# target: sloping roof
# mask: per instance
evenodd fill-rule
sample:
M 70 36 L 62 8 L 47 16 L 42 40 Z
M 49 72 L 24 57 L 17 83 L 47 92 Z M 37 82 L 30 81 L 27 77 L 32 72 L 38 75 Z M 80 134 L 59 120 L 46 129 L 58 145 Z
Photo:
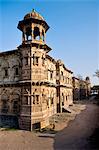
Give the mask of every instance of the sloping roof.
M 47 54 L 46 57 L 47 58 L 52 61 L 52 62 L 56 64 L 56 60 L 52 57 Z
M 4 56 L 8 55 L 15 54 L 18 52 L 18 49 L 14 49 L 16 50 L 11 50 L 2 52 L 1 51 L 0 56 Z

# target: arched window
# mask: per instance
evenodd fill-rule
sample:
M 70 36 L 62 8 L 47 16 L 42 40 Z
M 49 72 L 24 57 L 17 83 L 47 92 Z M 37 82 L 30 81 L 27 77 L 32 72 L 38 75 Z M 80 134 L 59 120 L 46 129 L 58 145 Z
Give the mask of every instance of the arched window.
M 6 68 L 4 69 L 5 73 L 5 75 L 4 73 L 5 77 L 8 77 L 8 68 Z
M 42 103 L 45 103 L 46 101 L 46 96 L 43 92 L 42 94 Z
M 66 94 L 66 102 L 68 98 L 67 99 L 68 96 Z
M 28 95 L 24 96 L 23 99 L 22 104 L 24 105 L 28 105 Z
M 16 114 L 17 113 L 19 113 L 20 107 L 19 105 L 20 97 L 19 93 L 13 93 L 12 108 L 12 112 Z
M 50 80 L 54 79 L 53 78 L 53 72 L 54 71 L 50 70 Z
M 13 111 L 14 113 L 18 113 L 19 109 L 18 101 L 16 100 L 14 100 L 13 103 Z
M 7 78 L 9 75 L 9 64 L 7 60 L 6 62 L 5 58 L 2 64 L 2 69 L 4 78 Z
M 39 61 L 39 57 L 38 57 L 33 54 L 33 65 L 37 65 L 38 67 Z
M 52 104 L 54 104 L 54 95 L 53 91 L 51 91 L 50 98 L 51 105 Z
M 33 93 L 33 104 L 39 104 L 39 97 L 38 93 Z
M 31 40 L 31 35 L 32 31 L 30 27 L 27 27 L 26 30 L 26 38 L 27 40 Z
M 9 98 L 7 97 L 9 96 L 4 93 L 1 97 L 2 104 L 1 109 L 2 114 L 3 113 L 7 113 L 9 109 L 8 100 Z
M 27 55 L 25 58 L 24 56 L 25 61 L 25 65 L 28 65 L 29 63 L 29 59 Z
M 19 68 L 17 66 L 15 69 L 15 74 L 16 76 L 19 75 Z
M 2 113 L 7 113 L 9 109 L 9 105 L 8 105 L 7 101 L 2 101 L 2 111 L 1 109 Z
M 38 27 L 34 27 L 34 34 L 33 32 L 34 36 L 35 41 L 36 40 L 40 40 L 40 32 Z

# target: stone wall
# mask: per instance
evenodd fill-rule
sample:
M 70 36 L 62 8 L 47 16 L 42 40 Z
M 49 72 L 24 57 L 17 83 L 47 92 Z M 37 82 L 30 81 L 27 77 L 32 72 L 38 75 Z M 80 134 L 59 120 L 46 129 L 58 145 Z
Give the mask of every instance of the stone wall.
M 10 54 L 1 55 L 0 58 L 0 84 L 4 84 L 6 82 L 12 82 L 12 83 L 20 80 L 21 78 L 21 64 L 20 53 L 19 55 L 18 50 L 15 54 L 15 52 L 11 54 L 9 53 Z
M 66 108 L 73 104 L 73 95 L 72 80 L 72 72 L 66 68 L 61 60 L 58 60 L 57 63 L 57 67 L 56 65 L 57 72 L 56 70 L 57 74 L 55 75 L 57 75 L 56 79 L 57 79 L 56 83 L 57 81 L 57 112 L 62 112 L 63 108 Z
M 0 126 L 7 126 L 14 127 L 18 127 L 18 118 L 20 113 L 21 105 L 21 88 L 19 87 L 1 87 L 0 90 Z
M 32 89 L 33 94 L 32 101 L 32 115 L 31 113 L 32 119 L 32 124 L 39 122 L 46 122 L 49 118 L 51 116 L 55 114 L 56 112 L 56 88 L 54 87 L 47 87 L 44 85 L 42 86 L 33 86 Z

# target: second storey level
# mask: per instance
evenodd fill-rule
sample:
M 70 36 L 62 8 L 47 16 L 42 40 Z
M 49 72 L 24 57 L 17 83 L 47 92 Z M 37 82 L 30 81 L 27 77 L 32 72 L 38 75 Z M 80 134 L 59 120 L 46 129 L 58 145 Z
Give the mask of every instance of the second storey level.
M 72 71 L 67 69 L 61 60 L 58 60 L 56 64 L 56 68 L 57 72 L 56 70 L 57 73 L 56 74 L 57 84 L 62 85 L 60 86 L 72 87 L 72 78 L 73 72 Z
M 1 53 L 0 54 L 0 84 L 4 83 L 5 82 L 15 82 L 20 80 L 21 78 L 21 60 L 20 56 L 21 57 L 19 52 L 16 50 L 12 50 L 14 51 L 9 51 Z

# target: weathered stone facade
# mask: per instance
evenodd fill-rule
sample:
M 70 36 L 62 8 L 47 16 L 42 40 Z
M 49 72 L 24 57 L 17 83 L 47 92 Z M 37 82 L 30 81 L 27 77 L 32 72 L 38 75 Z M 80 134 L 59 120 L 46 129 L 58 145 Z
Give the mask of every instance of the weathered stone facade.
M 89 97 L 91 93 L 91 83 L 89 77 L 85 77 L 87 78 L 85 80 L 76 78 L 77 77 L 73 77 L 73 81 L 72 79 L 73 83 L 73 100 L 82 100 L 88 98 L 89 98 Z
M 57 107 L 57 111 L 59 112 L 63 112 L 65 108 L 66 110 L 67 106 L 68 108 L 70 104 L 71 106 L 73 102 L 73 94 L 72 79 L 72 74 L 73 72 L 67 69 L 61 60 L 58 60 L 56 64 L 56 69 L 57 73 L 56 71 L 57 75 L 56 73 L 57 77 L 56 81 L 57 85 L 57 100 L 58 98 Z
M 73 80 L 73 100 L 80 100 L 80 86 L 79 79 L 75 77 L 74 76 L 72 82 Z
M 42 16 L 33 10 L 32 12 L 26 15 L 22 21 L 19 20 L 18 29 L 22 31 L 22 44 L 16 50 L 5 52 L 0 53 L 0 123 L 3 127 L 4 124 L 10 126 L 15 126 L 15 122 L 20 129 L 31 130 L 31 131 L 35 128 L 43 128 L 49 124 L 49 117 L 58 112 L 61 112 L 68 107 L 73 103 L 72 80 L 72 71 L 68 70 L 65 66 L 60 60 L 56 61 L 55 59 L 48 55 L 48 53 L 51 49 L 45 42 L 45 35 L 49 27 L 48 25 Z

